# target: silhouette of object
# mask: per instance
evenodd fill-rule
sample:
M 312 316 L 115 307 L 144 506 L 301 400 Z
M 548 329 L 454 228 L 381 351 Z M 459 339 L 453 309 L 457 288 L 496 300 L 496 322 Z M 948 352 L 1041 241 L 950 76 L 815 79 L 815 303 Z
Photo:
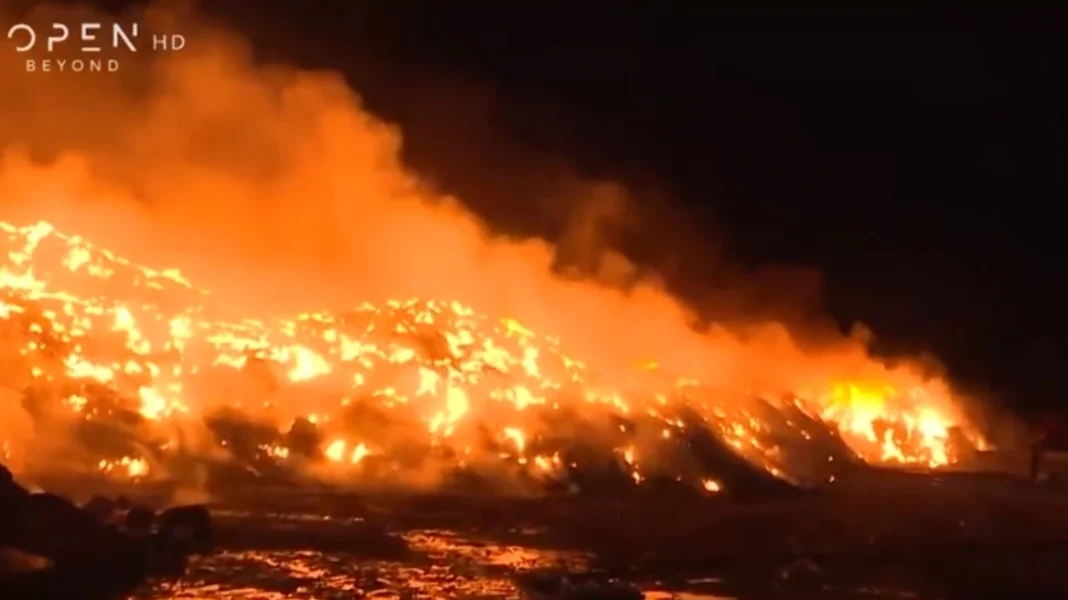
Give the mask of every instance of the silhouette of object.
M 1045 480 L 1050 483 L 1056 483 L 1059 478 L 1056 465 L 1051 463 L 1063 463 L 1068 454 L 1068 422 L 1062 414 L 1051 414 L 1045 416 L 1040 422 L 1032 440 L 1030 460 L 1030 475 L 1033 480 Z
M 146 537 L 152 534 L 156 514 L 151 510 L 147 508 L 135 506 L 127 512 L 125 522 L 125 528 L 127 533 L 133 536 L 140 537 Z
M 1031 447 L 1029 471 L 1030 478 L 1036 482 L 1039 478 L 1041 473 L 1042 455 L 1043 448 L 1041 442 L 1034 442 Z
M 210 515 L 206 507 L 202 505 L 177 506 L 166 510 L 158 516 L 158 529 L 159 535 L 185 554 L 205 554 L 211 552 L 214 547 L 214 539 Z
M 150 576 L 175 576 L 184 573 L 187 553 L 184 549 L 195 545 L 174 543 L 173 526 L 193 523 L 191 540 L 199 542 L 212 539 L 210 517 L 204 507 L 183 507 L 170 520 L 168 535 L 152 534 L 154 516 L 151 510 L 134 507 L 125 498 L 110 504 L 104 499 L 90 501 L 90 510 L 81 509 L 60 496 L 47 493 L 32 493 L 18 485 L 5 467 L 0 464 L 0 545 L 47 559 L 51 564 L 50 568 L 13 572 L 0 570 L 0 596 L 3 600 L 28 599 L 73 598 L 92 600 L 125 597 Z M 137 535 L 129 535 L 106 521 L 120 507 L 126 507 L 126 526 Z
M 93 495 L 82 507 L 83 510 L 99 520 L 104 521 L 110 520 L 116 509 L 116 502 L 98 495 Z

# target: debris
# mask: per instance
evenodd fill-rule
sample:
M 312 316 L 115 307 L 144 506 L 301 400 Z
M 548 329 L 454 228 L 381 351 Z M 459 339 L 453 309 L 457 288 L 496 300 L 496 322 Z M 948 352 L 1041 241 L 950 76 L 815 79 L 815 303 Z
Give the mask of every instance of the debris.
M 525 574 L 516 582 L 525 595 L 532 600 L 641 600 L 644 596 L 640 589 L 629 583 L 614 579 L 603 579 L 588 575 L 578 575 L 560 571 L 550 570 Z
M 155 513 L 150 509 L 144 507 L 136 506 L 126 512 L 125 529 L 128 534 L 137 537 L 145 537 L 152 534 L 155 517 Z
M 816 578 L 825 575 L 826 571 L 811 559 L 804 557 L 799 557 L 798 559 L 782 568 L 780 572 L 780 577 L 785 580 L 808 579 Z
M 83 510 L 101 521 L 107 521 L 111 519 L 116 510 L 116 503 L 110 499 L 97 495 L 93 495 L 82 507 Z
M 32 493 L 16 483 L 7 468 L 0 464 L 0 546 L 47 562 L 48 566 L 31 570 L 10 568 L 0 569 L 0 598 L 43 598 L 62 597 L 95 598 L 119 598 L 151 577 L 180 575 L 185 572 L 186 557 L 194 550 L 210 547 L 211 531 L 210 517 L 203 506 L 181 507 L 165 512 L 159 521 L 166 528 L 153 532 L 155 516 L 152 510 L 135 506 L 123 498 L 112 502 L 104 498 L 92 498 L 83 509 L 60 496 L 48 493 Z M 116 527 L 114 517 L 125 509 L 124 528 Z M 182 525 L 190 533 L 182 537 L 176 534 Z
M 189 505 L 176 507 L 165 510 L 158 516 L 158 533 L 172 544 L 187 554 L 205 554 L 211 552 L 214 546 L 214 538 L 210 515 L 207 508 L 203 505 Z

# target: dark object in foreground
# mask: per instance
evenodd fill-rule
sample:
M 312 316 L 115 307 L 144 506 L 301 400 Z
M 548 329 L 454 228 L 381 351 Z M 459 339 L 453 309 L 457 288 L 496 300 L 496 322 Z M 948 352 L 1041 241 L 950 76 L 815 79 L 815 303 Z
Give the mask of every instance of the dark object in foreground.
M 96 497 L 83 509 L 56 495 L 44 493 L 34 494 L 18 485 L 8 470 L 0 464 L 0 547 L 10 548 L 48 560 L 48 567 L 29 570 L 12 570 L 12 565 L 0 563 L 0 599 L 29 598 L 118 598 L 128 593 L 151 577 L 178 576 L 184 573 L 188 554 L 210 551 L 211 531 L 210 518 L 203 507 L 181 507 L 164 512 L 159 518 L 160 527 L 153 531 L 157 519 L 152 511 Z M 116 525 L 120 509 L 126 509 L 121 516 L 126 531 Z
M 184 554 L 206 554 L 214 548 L 214 539 L 211 518 L 207 508 L 201 505 L 181 506 L 163 511 L 157 518 L 158 526 L 158 534 L 169 542 L 175 549 Z
M 1062 484 L 1068 473 L 1068 425 L 1063 416 L 1048 416 L 1035 432 L 1031 447 L 1030 460 L 1030 476 L 1032 480 L 1039 481 L 1055 485 Z
M 631 584 L 617 580 L 596 578 L 588 576 L 580 577 L 565 572 L 551 571 L 535 571 L 517 579 L 517 583 L 527 597 L 537 600 L 641 600 L 644 596 L 640 590 Z

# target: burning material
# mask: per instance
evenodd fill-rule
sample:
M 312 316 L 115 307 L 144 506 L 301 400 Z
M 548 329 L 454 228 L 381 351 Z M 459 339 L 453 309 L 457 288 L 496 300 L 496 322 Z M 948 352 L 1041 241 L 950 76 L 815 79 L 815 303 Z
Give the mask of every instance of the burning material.
M 432 188 L 404 164 L 400 129 L 368 112 L 340 74 L 259 62 L 246 41 L 182 7 L 155 5 L 127 16 L 146 32 L 179 32 L 190 42 L 182 51 L 124 56 L 121 75 L 85 73 L 86 77 L 29 77 L 16 53 L 0 54 L 0 73 L 17 93 L 0 96 L 0 203 L 5 224 L 0 233 L 0 451 L 19 472 L 82 471 L 119 480 L 169 478 L 201 484 L 219 471 L 258 478 L 380 485 L 504 484 L 509 490 L 679 483 L 704 494 L 732 494 L 748 479 L 824 482 L 854 462 L 935 468 L 952 463 L 981 442 L 946 383 L 906 363 L 889 366 L 869 356 L 864 340 L 838 336 L 810 344 L 765 314 L 758 323 L 738 310 L 701 311 L 717 325 L 697 328 L 692 310 L 628 260 L 607 230 L 632 217 L 625 188 L 551 174 L 538 180 L 555 181 L 531 209 L 561 226 L 518 237 L 506 235 L 459 201 Z M 89 16 L 49 4 L 24 16 L 27 23 L 84 22 Z M 772 281 L 759 289 L 795 297 Z M 113 22 L 116 15 L 92 15 L 92 22 Z
M 333 481 L 391 483 L 469 472 L 541 485 L 574 481 L 585 472 L 615 472 L 634 483 L 671 479 L 713 494 L 730 487 L 730 473 L 751 464 L 774 476 L 799 483 L 829 479 L 838 465 L 859 459 L 870 463 L 941 467 L 982 439 L 955 418 L 944 398 L 930 398 L 920 383 L 908 390 L 831 380 L 821 388 L 781 398 L 726 394 L 649 363 L 634 368 L 630 380 L 608 380 L 566 352 L 567 340 L 541 336 L 512 318 L 493 319 L 455 301 L 410 299 L 340 311 L 258 319 L 236 317 L 176 271 L 147 268 L 43 222 L 21 228 L 0 222 L 0 351 L 4 356 L 0 381 L 7 388 L 23 391 L 21 406 L 33 420 L 34 436 L 3 440 L 3 452 L 32 468 L 91 468 L 111 477 L 181 476 L 191 457 L 231 462 L 260 475 L 304 473 Z

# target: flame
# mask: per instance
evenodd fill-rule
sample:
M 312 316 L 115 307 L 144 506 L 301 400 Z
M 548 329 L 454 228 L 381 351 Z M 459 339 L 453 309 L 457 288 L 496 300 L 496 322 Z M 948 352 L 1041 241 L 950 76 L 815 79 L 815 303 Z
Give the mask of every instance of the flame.
M 718 319 L 715 326 L 695 327 L 692 311 L 613 248 L 611 229 L 637 215 L 623 186 L 582 180 L 565 167 L 530 177 L 546 185 L 527 206 L 533 221 L 562 221 L 562 236 L 505 237 L 458 200 L 435 191 L 403 164 L 401 131 L 368 112 L 340 74 L 258 62 L 247 42 L 181 7 L 154 5 L 128 16 L 152 31 L 180 31 L 191 43 L 181 53 L 133 53 L 122 58 L 121 76 L 45 77 L 25 73 L 23 53 L 0 53 L 0 77 L 15 94 L 0 94 L 0 201 L 6 223 L 0 229 L 0 441 L 4 460 L 26 469 L 89 468 L 117 478 L 183 477 L 190 461 L 233 461 L 255 474 L 278 470 L 340 481 L 435 484 L 458 470 L 544 484 L 596 469 L 638 484 L 675 479 L 709 493 L 733 487 L 732 475 L 717 469 L 739 457 L 779 478 L 825 481 L 827 465 L 867 463 L 935 468 L 951 464 L 983 442 L 947 383 L 904 363 L 890 367 L 871 357 L 863 340 L 838 337 L 811 345 L 785 324 L 741 313 L 754 295 L 805 302 L 805 283 L 751 281 L 713 265 L 732 297 L 701 312 Z M 32 23 L 107 21 L 110 17 L 49 4 L 24 17 Z
M 563 340 L 540 336 L 512 317 L 493 319 L 455 301 L 407 299 L 335 312 L 322 311 L 261 319 L 225 317 L 209 292 L 198 288 L 177 271 L 144 267 L 42 222 L 22 228 L 0 222 L 5 262 L 0 264 L 0 320 L 5 341 L 15 366 L 3 371 L 4 384 L 56 399 L 65 414 L 90 421 L 112 418 L 118 408 L 100 401 L 110 393 L 124 401 L 157 436 L 156 456 L 124 456 L 98 460 L 97 468 L 106 474 L 140 478 L 177 444 L 173 434 L 224 406 L 267 420 L 281 432 L 300 419 L 320 433 L 317 451 L 325 462 L 355 478 L 370 457 L 395 458 L 405 447 L 368 427 L 353 426 L 348 410 L 373 408 L 391 416 L 391 423 L 417 423 L 419 443 L 438 450 L 459 466 L 496 461 L 511 464 L 536 477 L 549 477 L 575 465 L 549 446 L 551 414 L 583 414 L 619 420 L 620 444 L 614 452 L 634 483 L 641 483 L 659 468 L 633 434 L 637 417 L 656 424 L 652 438 L 667 443 L 686 436 L 690 429 L 708 430 L 744 457 L 777 476 L 791 478 L 791 466 L 777 435 L 812 440 L 814 433 L 798 419 L 805 414 L 839 437 L 859 458 L 872 463 L 941 467 L 959 458 L 949 431 L 960 428 L 975 445 L 983 439 L 965 423 L 958 422 L 919 385 L 902 393 L 886 383 L 828 381 L 823 388 L 776 405 L 777 420 L 744 402 L 721 401 L 694 379 L 671 375 L 667 366 L 643 361 L 631 362 L 638 386 L 616 386 L 565 352 Z M 258 446 L 261 457 L 282 464 L 297 460 L 295 449 L 274 442 Z M 227 374 L 264 385 L 236 388 L 221 401 L 207 397 L 220 389 L 205 383 L 225 380 Z M 693 483 L 710 494 L 722 490 L 721 481 L 701 476 Z

